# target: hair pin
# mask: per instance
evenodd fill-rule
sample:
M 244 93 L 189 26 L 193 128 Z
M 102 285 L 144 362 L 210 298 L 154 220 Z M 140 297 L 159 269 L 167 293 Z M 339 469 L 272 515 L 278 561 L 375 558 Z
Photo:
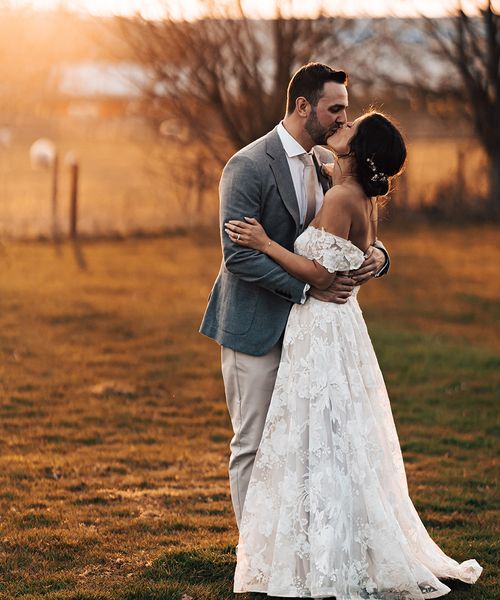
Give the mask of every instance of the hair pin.
M 387 176 L 384 172 L 378 171 L 376 166 L 373 160 L 373 158 L 367 157 L 366 160 L 373 174 L 371 178 L 371 181 L 376 181 L 387 182 Z

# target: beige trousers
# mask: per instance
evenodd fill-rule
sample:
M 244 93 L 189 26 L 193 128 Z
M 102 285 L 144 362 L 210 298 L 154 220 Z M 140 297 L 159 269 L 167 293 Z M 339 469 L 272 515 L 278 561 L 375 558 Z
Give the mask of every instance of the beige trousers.
M 281 354 L 281 345 L 277 345 L 268 353 L 262 356 L 251 356 L 222 346 L 221 355 L 222 371 L 227 403 L 234 434 L 230 444 L 229 476 L 232 501 L 238 527 L 241 520 L 243 507 L 256 453 L 261 439 L 266 418 L 274 387 Z

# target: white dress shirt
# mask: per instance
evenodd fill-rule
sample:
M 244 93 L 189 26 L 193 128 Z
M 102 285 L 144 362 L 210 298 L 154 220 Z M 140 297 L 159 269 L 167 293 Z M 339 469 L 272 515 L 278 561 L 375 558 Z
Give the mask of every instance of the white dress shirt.
M 300 225 L 303 226 L 304 221 L 307 210 L 307 200 L 305 179 L 304 174 L 305 166 L 298 156 L 307 152 L 285 128 L 281 121 L 277 127 L 277 132 L 286 154 L 298 203 L 300 221 Z M 315 213 L 316 215 L 323 203 L 324 196 L 324 192 L 319 180 L 317 180 L 316 189 L 316 208 Z M 304 289 L 301 304 L 304 304 L 307 298 L 307 292 L 310 288 L 310 285 L 306 283 Z
M 307 200 L 304 173 L 305 166 L 298 156 L 307 152 L 285 128 L 281 121 L 277 127 L 277 132 L 286 154 L 298 203 L 301 227 L 303 225 L 307 209 Z M 315 213 L 317 214 L 323 203 L 324 196 L 324 192 L 318 179 L 316 185 L 316 208 Z M 308 154 L 312 154 L 312 151 Z

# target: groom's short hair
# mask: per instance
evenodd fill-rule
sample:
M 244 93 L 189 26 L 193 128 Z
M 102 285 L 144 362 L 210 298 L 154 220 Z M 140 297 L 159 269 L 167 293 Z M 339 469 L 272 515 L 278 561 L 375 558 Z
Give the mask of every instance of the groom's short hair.
M 333 69 L 325 64 L 313 62 L 303 66 L 294 74 L 289 83 L 287 91 L 287 114 L 291 114 L 295 109 L 296 100 L 300 97 L 305 97 L 312 106 L 316 106 L 323 93 L 324 84 L 330 81 L 341 84 L 347 85 L 348 77 L 344 71 Z

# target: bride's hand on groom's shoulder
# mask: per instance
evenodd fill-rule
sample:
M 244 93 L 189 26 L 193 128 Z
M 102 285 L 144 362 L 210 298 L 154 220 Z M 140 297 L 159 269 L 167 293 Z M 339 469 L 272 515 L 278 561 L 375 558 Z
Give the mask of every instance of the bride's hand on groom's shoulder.
M 378 273 L 385 263 L 386 259 L 385 254 L 379 249 L 372 246 L 366 251 L 365 259 L 362 265 L 356 270 L 350 271 L 349 275 L 351 276 L 357 285 L 361 285 L 365 283 L 375 276 Z
M 335 164 L 336 163 L 322 163 L 321 166 L 321 170 L 324 176 L 328 177 L 332 182 L 333 180 Z

